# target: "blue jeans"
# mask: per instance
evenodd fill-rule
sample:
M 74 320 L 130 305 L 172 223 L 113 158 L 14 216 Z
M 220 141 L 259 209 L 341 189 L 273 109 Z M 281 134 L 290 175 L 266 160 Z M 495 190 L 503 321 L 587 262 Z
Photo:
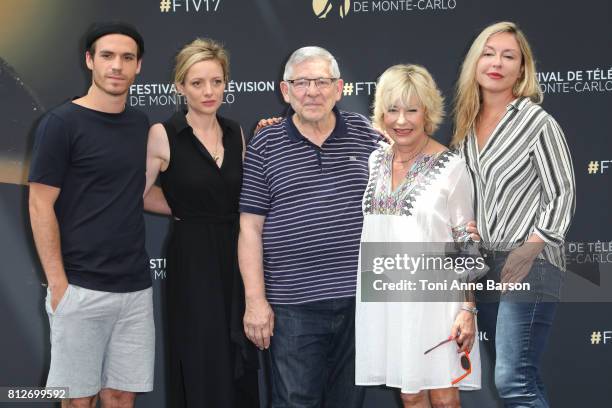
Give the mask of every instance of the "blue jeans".
M 355 385 L 355 349 L 354 328 L 355 298 L 343 298 L 296 305 L 272 305 L 275 315 L 275 326 L 270 348 L 272 379 L 272 408 L 334 407 L 357 408 L 362 406 L 364 395 L 364 389 Z
M 541 361 L 550 333 L 556 310 L 561 278 L 561 272 L 547 261 L 536 259 L 526 280 L 545 283 L 541 285 L 536 285 L 536 290 L 524 299 L 513 298 L 512 295 L 502 295 L 498 302 L 478 302 L 478 317 L 479 329 L 486 331 L 495 346 L 495 385 L 505 407 L 512 408 L 524 407 L 549 408 L 549 403 L 541 376 Z M 484 279 L 493 279 L 498 278 L 505 261 L 506 256 L 499 256 L 488 264 L 492 269 Z

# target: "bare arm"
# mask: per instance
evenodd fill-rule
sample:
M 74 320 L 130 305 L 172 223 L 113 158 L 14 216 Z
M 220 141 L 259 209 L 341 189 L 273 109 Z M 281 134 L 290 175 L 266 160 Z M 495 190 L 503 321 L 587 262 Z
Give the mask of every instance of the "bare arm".
M 536 232 L 533 232 L 524 244 L 511 251 L 504 265 L 501 275 L 501 283 L 515 283 L 522 282 L 529 273 L 535 260 L 545 247 L 546 243 Z
M 238 255 L 240 269 L 245 289 L 245 300 L 246 306 L 243 322 L 246 336 L 260 349 L 268 348 L 270 344 L 270 338 L 273 334 L 274 322 L 274 314 L 266 298 L 263 271 L 263 248 L 262 235 L 265 216 L 246 213 L 242 213 L 240 217 L 240 231 L 238 243 Z
M 150 188 L 146 196 L 144 196 L 144 209 L 149 212 L 166 215 L 172 215 L 171 210 L 168 204 L 161 188 L 153 184 Z
M 29 194 L 29 209 L 31 226 L 36 247 L 52 296 L 51 303 L 52 310 L 55 310 L 68 285 L 68 282 L 63 263 L 61 252 L 59 225 L 54 209 L 54 205 L 60 193 L 60 188 L 38 183 L 30 183 Z
M 154 185 L 160 171 L 164 171 L 168 166 L 170 158 L 170 151 L 168 139 L 165 129 L 161 124 L 156 124 L 151 127 L 149 132 L 147 148 L 146 173 L 146 181 L 145 190 L 143 194 L 145 210 L 160 214 L 171 215 L 171 210 L 160 188 Z
M 246 152 L 246 143 L 243 130 L 244 129 L 240 128 L 241 132 L 242 144 L 242 159 L 244 160 Z
M 452 186 L 449 191 L 448 198 L 448 205 L 450 217 L 450 223 L 453 239 L 459 243 L 469 243 L 469 239 L 473 237 L 474 233 L 470 233 L 470 224 L 474 223 L 475 230 L 473 207 L 473 189 L 466 164 L 461 163 L 453 174 Z M 476 325 L 474 312 L 469 311 L 475 309 L 474 297 L 472 291 L 464 291 L 464 303 L 455 318 L 450 334 L 454 336 L 459 347 L 459 352 L 470 352 L 476 339 Z M 467 245 L 461 253 L 461 257 L 469 257 L 480 256 L 476 247 Z M 474 268 L 474 273 L 479 277 L 485 270 Z M 466 280 L 470 279 L 470 270 L 462 271 L 467 274 Z

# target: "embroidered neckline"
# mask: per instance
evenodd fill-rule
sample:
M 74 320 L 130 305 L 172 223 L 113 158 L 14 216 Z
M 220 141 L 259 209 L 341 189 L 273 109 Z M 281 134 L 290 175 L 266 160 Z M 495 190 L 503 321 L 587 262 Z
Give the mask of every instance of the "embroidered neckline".
M 371 175 L 363 198 L 363 214 L 396 215 L 410 216 L 413 214 L 414 202 L 423 191 L 436 180 L 441 171 L 456 153 L 449 150 L 431 155 L 421 155 L 410 168 L 405 178 L 394 192 L 392 190 L 391 175 L 393 154 L 390 146 L 376 151 Z

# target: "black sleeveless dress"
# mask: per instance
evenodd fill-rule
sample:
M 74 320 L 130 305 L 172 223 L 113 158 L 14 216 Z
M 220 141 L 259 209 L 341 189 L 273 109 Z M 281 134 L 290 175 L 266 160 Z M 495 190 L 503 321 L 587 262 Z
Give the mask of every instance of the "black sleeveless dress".
M 160 176 L 162 189 L 174 216 L 180 220 L 174 220 L 167 251 L 166 307 L 169 375 L 168 380 L 168 406 L 173 408 L 188 407 L 258 407 L 257 358 L 256 349 L 243 334 L 244 293 L 237 260 L 238 206 L 242 175 L 242 141 L 240 127 L 236 122 L 217 116 L 223 135 L 224 159 L 220 169 L 210 154 L 193 133 L 185 118 L 185 112 L 179 112 L 162 124 L 167 132 L 170 149 L 170 165 Z

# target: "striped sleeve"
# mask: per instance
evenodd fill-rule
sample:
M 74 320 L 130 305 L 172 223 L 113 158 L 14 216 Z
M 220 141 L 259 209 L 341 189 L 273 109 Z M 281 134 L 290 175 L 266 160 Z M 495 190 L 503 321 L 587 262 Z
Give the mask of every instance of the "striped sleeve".
M 534 231 L 539 236 L 546 242 L 557 246 L 562 244 L 570 225 L 575 208 L 575 180 L 570 152 L 560 125 L 550 116 L 548 121 L 542 129 L 532 151 L 532 155 L 538 175 L 543 187 L 542 191 L 541 210 L 538 216 Z
M 261 148 L 263 144 L 260 137 L 255 137 L 247 147 L 245 158 L 243 165 L 243 176 L 239 207 L 240 212 L 250 213 L 260 215 L 267 215 L 270 207 L 270 198 L 269 187 L 265 175 L 264 155 Z

